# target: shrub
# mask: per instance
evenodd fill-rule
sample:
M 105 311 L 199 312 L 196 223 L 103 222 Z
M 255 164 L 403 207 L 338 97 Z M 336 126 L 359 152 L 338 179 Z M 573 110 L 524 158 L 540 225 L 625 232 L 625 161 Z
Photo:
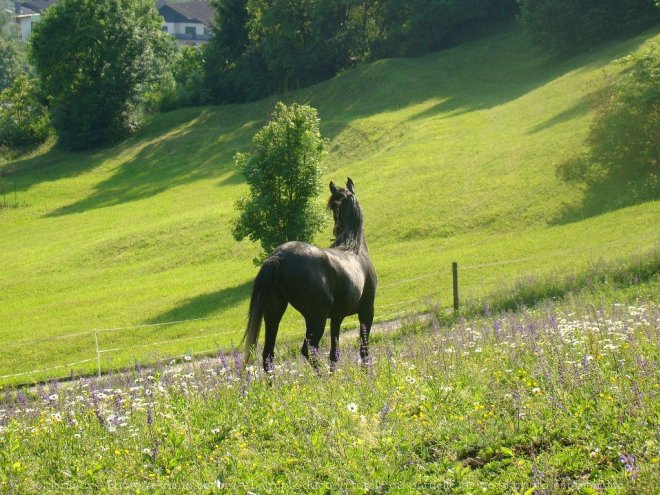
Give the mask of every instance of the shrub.
M 91 148 L 117 141 L 138 127 L 144 93 L 150 82 L 158 78 L 166 58 L 173 48 L 172 38 L 161 30 L 162 21 L 151 0 L 108 0 L 101 2 L 90 0 L 61 0 L 47 10 L 42 21 L 37 24 L 31 38 L 31 56 L 49 101 L 50 112 L 62 146 L 71 149 Z
M 294 104 L 289 107 L 280 102 L 276 105 L 271 121 L 252 138 L 255 149 L 252 153 L 237 153 L 235 160 L 250 187 L 250 195 L 240 198 L 235 205 L 241 214 L 234 225 L 233 234 L 237 241 L 247 237 L 254 241 L 260 241 L 265 255 L 284 242 L 297 240 L 309 242 L 324 224 L 324 213 L 314 200 L 321 190 L 321 170 L 319 163 L 325 151 L 325 143 L 320 134 L 319 127 L 320 122 L 315 109 L 309 106 Z
M 29 79 L 24 75 L 19 75 L 11 86 L 0 92 L 0 147 L 5 147 L 14 150 L 27 148 L 44 142 L 50 131 L 50 124 L 47 112 L 39 97 L 39 90 L 35 81 Z

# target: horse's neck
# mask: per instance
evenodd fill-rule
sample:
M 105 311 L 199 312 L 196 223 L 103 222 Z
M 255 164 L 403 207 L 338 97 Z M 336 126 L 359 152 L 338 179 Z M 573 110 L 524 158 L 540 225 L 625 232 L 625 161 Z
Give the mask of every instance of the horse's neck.
M 368 252 L 367 246 L 362 229 L 355 231 L 345 231 L 340 234 L 332 245 L 331 247 L 345 249 L 352 251 L 357 254 Z

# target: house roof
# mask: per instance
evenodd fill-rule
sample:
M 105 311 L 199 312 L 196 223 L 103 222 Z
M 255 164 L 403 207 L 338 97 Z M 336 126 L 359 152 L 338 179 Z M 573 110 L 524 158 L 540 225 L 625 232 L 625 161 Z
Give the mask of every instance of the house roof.
M 21 6 L 30 10 L 34 12 L 38 13 L 49 7 L 53 4 L 57 2 L 57 0 L 30 0 L 18 2 Z
M 17 4 L 14 13 L 18 16 L 27 16 L 38 15 L 38 12 L 35 11 L 29 8 L 19 4 Z
M 206 2 L 197 1 L 199 2 L 189 2 L 168 4 L 161 6 L 158 10 L 165 20 L 167 22 L 175 23 L 179 22 L 198 23 L 209 26 L 214 15 L 214 9 Z

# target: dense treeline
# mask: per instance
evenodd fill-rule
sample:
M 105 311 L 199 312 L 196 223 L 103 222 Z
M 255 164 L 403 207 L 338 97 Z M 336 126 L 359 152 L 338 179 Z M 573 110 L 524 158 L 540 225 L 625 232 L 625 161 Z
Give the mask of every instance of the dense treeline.
M 387 57 L 416 55 L 452 44 L 465 30 L 515 16 L 517 6 L 515 0 L 234 0 L 212 0 L 217 13 L 213 39 L 206 49 L 206 76 L 213 99 L 219 102 L 243 101 L 257 98 L 273 92 L 304 86 L 333 76 L 339 72 L 362 62 Z
M 633 33 L 660 22 L 660 1 L 656 0 L 519 0 L 521 23 L 532 40 L 553 55 L 559 56 L 572 54 L 606 40 Z
M 234 102 L 255 99 L 274 92 L 301 87 L 333 76 L 341 71 L 363 62 L 387 57 L 414 56 L 456 43 L 464 34 L 489 24 L 518 16 L 530 39 L 550 56 L 569 55 L 609 39 L 634 32 L 660 21 L 660 1 L 651 0 L 210 0 L 217 12 L 212 41 L 206 48 L 204 69 L 208 93 L 214 102 Z
M 152 0 L 110 0 L 101 3 L 88 0 L 61 0 L 47 10 L 29 42 L 33 68 L 29 67 L 15 26 L 4 6 L 0 11 L 0 90 L 6 88 L 0 107 L 0 122 L 16 122 L 15 115 L 29 115 L 24 110 L 33 104 L 47 103 L 49 116 L 61 144 L 73 148 L 93 147 L 116 141 L 139 126 L 141 112 L 212 103 L 243 102 L 321 81 L 362 63 L 386 57 L 414 56 L 458 43 L 468 35 L 493 23 L 518 17 L 531 40 L 548 56 L 567 56 L 610 38 L 630 34 L 660 21 L 660 0 L 209 0 L 217 13 L 211 41 L 202 49 L 178 48 L 160 29 L 161 20 Z M 0 147 L 12 148 L 18 143 L 39 142 L 47 133 L 41 132 L 44 120 L 40 118 L 0 137 Z M 19 135 L 27 128 L 40 130 L 26 140 Z M 19 73 L 35 74 L 36 80 L 17 80 Z M 24 99 L 25 91 L 39 98 Z M 6 0 L 0 0 L 0 6 L 10 5 Z M 71 24 L 71 15 L 79 21 Z

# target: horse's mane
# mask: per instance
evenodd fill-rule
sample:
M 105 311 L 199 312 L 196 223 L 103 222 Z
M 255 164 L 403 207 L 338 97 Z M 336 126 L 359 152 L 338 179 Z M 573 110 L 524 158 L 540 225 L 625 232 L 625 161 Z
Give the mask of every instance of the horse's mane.
M 363 215 L 358 200 L 353 194 L 342 188 L 337 188 L 342 194 L 341 199 L 336 199 L 334 195 L 329 198 L 327 206 L 330 209 L 337 208 L 342 228 L 330 248 L 337 248 L 346 249 L 358 253 L 363 249 L 367 251 L 366 241 L 364 237 L 363 226 Z

